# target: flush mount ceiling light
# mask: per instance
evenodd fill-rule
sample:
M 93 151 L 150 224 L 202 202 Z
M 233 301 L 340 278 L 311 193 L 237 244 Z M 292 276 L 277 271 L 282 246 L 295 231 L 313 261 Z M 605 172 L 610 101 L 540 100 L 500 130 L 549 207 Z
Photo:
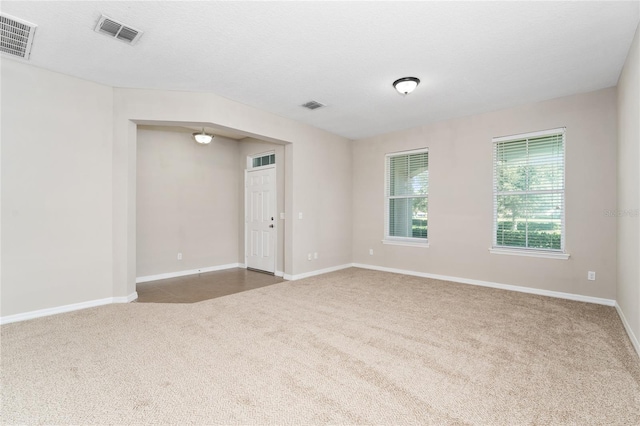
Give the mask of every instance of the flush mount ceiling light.
M 212 140 L 214 136 L 215 135 L 205 133 L 204 129 L 203 127 L 202 132 L 197 132 L 192 134 L 193 137 L 196 142 L 200 144 L 209 144 Z
M 417 87 L 420 82 L 419 78 L 413 77 L 404 77 L 394 81 L 393 85 L 396 90 L 402 95 L 406 95 L 410 93 Z

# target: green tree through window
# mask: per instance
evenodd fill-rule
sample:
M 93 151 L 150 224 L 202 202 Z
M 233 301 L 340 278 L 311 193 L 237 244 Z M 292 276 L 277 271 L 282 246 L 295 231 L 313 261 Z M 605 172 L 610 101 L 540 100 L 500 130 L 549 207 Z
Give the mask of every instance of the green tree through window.
M 400 153 L 387 155 L 386 195 L 386 211 L 387 223 L 385 239 L 414 239 L 418 241 L 426 242 L 428 233 L 428 153 L 425 149 L 406 153 Z
M 494 142 L 494 247 L 511 247 L 544 250 L 563 250 L 564 219 L 564 130 L 547 133 L 537 133 L 527 137 L 523 135 L 510 138 L 500 138 Z

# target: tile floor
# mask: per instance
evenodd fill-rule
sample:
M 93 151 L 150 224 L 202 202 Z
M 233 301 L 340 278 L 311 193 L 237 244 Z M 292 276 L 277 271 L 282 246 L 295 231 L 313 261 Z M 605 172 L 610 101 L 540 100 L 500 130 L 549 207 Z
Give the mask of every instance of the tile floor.
M 283 278 L 240 268 L 211 272 L 182 277 L 166 279 L 156 281 L 137 284 L 138 303 L 193 303 L 197 302 L 283 282 Z

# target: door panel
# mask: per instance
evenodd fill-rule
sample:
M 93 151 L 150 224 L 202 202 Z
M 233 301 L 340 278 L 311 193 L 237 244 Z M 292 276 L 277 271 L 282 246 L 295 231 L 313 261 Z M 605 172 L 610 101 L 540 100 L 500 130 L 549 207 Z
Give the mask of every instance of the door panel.
M 247 267 L 268 272 L 275 272 L 276 216 L 275 168 L 247 171 L 245 212 L 247 240 L 248 246 L 246 250 L 247 262 Z

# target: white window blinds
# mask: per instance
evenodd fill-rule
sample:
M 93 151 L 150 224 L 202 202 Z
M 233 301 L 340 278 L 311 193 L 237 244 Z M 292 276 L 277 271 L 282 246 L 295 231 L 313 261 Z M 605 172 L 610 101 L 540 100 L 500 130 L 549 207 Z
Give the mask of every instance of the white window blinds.
M 386 228 L 385 239 L 405 240 L 426 243 L 427 239 L 428 219 L 428 153 L 426 149 L 401 153 L 388 154 L 386 158 L 386 215 Z
M 559 251 L 564 251 L 564 225 L 565 137 L 565 130 L 565 128 L 494 139 L 494 235 L 493 247 Z

